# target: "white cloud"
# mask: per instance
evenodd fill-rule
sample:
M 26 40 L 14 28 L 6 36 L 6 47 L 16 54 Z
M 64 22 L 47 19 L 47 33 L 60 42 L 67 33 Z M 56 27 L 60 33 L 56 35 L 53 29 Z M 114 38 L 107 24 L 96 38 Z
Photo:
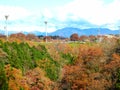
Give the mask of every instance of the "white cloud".
M 53 16 L 50 10 L 51 9 L 45 8 L 44 8 L 42 12 L 44 17 L 46 18 L 44 19 L 52 18 Z
M 100 8 L 101 10 L 101 6 L 102 2 L 97 0 L 75 0 L 70 3 L 64 6 L 59 8 L 58 13 L 58 17 L 63 19 L 66 20 L 66 17 L 70 17 L 67 15 L 72 14 L 73 15 L 73 19 L 76 18 L 74 19 L 79 18 L 77 19 L 82 18 L 87 19 L 87 20 L 91 18 L 97 14 L 95 13 L 99 14 L 98 10 L 99 11 L 101 11 Z
M 119 19 L 120 21 L 120 10 L 119 12 L 120 4 L 120 0 L 115 0 L 112 2 L 106 3 L 105 0 L 74 0 L 68 4 L 67 5 L 60 8 L 59 7 L 58 14 L 58 18 L 62 20 L 60 21 L 64 21 L 68 19 L 66 18 L 70 18 L 74 20 L 78 20 L 82 18 L 83 19 L 93 24 L 99 25 L 108 24 L 115 24 Z M 72 14 L 72 17 L 68 15 Z
M 0 14 L 1 12 L 0 16 L 0 20 L 4 20 L 5 16 L 4 18 L 5 15 L 9 15 L 9 20 L 13 20 L 24 19 L 22 18 L 26 17 L 30 15 L 30 12 L 24 8 L 20 7 L 8 6 L 0 6 Z
M 42 26 L 32 25 L 28 25 L 24 24 L 26 25 L 21 24 L 15 25 L 17 24 L 13 25 L 9 25 L 7 26 L 7 30 L 10 31 L 23 32 L 28 31 L 26 32 L 36 31 L 45 32 L 45 26 L 44 25 Z M 48 26 L 47 28 L 47 32 L 52 32 L 56 30 L 56 27 L 52 26 Z M 1 24 L 0 29 L 0 30 L 4 30 L 4 25 L 2 26 Z

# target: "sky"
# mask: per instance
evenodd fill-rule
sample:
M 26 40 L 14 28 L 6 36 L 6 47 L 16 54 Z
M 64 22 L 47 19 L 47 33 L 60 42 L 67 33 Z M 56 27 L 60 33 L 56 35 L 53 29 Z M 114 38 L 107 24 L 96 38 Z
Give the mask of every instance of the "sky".
M 59 29 L 67 27 L 71 27 L 83 29 L 90 28 L 108 28 L 112 30 L 117 30 L 120 25 L 120 0 L 0 0 L 0 30 L 4 30 L 6 23 L 5 15 L 8 15 L 7 25 L 7 29 L 10 31 L 18 31 L 16 32 L 27 31 L 29 32 L 34 31 L 38 31 L 45 32 L 45 23 L 43 22 L 47 21 L 47 31 L 49 32 L 53 32 Z

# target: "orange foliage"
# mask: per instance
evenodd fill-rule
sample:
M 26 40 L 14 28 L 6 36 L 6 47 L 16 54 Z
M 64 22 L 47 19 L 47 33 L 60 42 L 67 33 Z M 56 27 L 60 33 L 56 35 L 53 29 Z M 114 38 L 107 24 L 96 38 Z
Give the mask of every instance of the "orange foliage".
M 39 68 L 36 68 L 27 72 L 24 77 L 23 75 L 22 77 L 22 73 L 21 70 L 11 67 L 9 64 L 5 66 L 6 76 L 8 80 L 8 90 L 18 90 L 22 89 L 27 90 L 53 90 L 51 89 L 55 87 L 53 87 L 53 82 L 48 78 L 46 77 L 44 72 Z
M 48 52 L 53 59 L 53 60 L 61 62 L 59 61 L 61 60 L 60 57 L 61 59 L 58 48 L 58 44 L 54 44 L 50 45 L 48 44 L 46 47 Z
M 113 58 L 109 63 L 105 65 L 105 69 L 108 71 L 112 71 L 110 72 L 116 71 L 119 67 L 120 69 L 120 55 L 114 53 L 112 56 Z
M 102 49 L 100 47 L 96 46 L 97 47 L 93 46 L 81 45 L 79 48 L 79 54 L 78 58 L 84 60 L 85 63 L 89 61 L 97 59 L 103 55 Z
M 45 77 L 45 72 L 43 72 L 40 68 L 36 68 L 32 70 L 31 70 L 26 73 L 27 82 L 30 88 L 30 90 L 51 90 L 53 83 L 49 78 Z
M 72 47 L 68 44 L 65 43 L 61 44 L 56 45 L 56 50 L 65 54 L 68 53 L 70 53 L 72 51 Z
M 98 46 L 97 45 L 91 46 L 85 44 L 83 45 L 78 46 L 78 50 L 77 51 L 76 47 L 70 48 L 68 51 L 71 49 L 71 52 L 72 54 L 77 56 L 77 59 L 73 65 L 68 65 L 63 67 L 62 74 L 61 88 L 64 89 L 68 88 L 66 89 L 77 90 L 87 90 L 89 88 L 91 90 L 96 89 L 100 89 L 98 90 L 102 89 L 104 90 L 104 86 L 107 84 L 105 79 L 100 77 L 99 75 L 95 74 L 92 75 L 91 72 L 93 73 L 92 70 L 93 69 L 100 68 L 100 57 L 104 55 L 103 54 L 102 48 L 101 48 Z M 99 85 L 102 81 L 102 84 L 99 88 Z M 94 78 L 97 78 L 96 77 L 101 79 L 99 80 Z M 90 68 L 86 68 L 88 67 L 88 64 Z M 96 69 L 96 72 L 99 72 L 99 70 L 97 71 Z M 97 68 L 96 66 L 97 64 Z M 91 73 L 88 73 L 89 72 Z
M 8 89 L 11 90 L 20 90 L 20 88 L 23 88 L 25 90 L 29 90 L 29 88 L 26 82 L 26 78 L 22 76 L 22 74 L 21 70 L 11 67 L 9 64 L 5 66 L 6 76 L 8 79 Z
M 61 82 L 61 88 L 63 89 L 67 89 L 65 88 L 69 89 L 67 88 L 74 90 L 86 90 L 87 85 L 89 84 L 88 81 L 87 77 L 88 77 L 86 73 L 85 72 L 85 68 L 83 68 L 79 66 L 75 65 L 77 66 L 64 66 L 63 71 L 63 78 Z
M 33 41 L 40 41 L 38 37 L 33 34 L 29 34 L 27 35 L 26 36 L 26 40 Z
M 106 85 L 108 88 L 111 84 L 111 82 L 105 79 L 105 78 L 101 73 L 97 72 L 98 73 L 91 73 L 89 76 L 89 87 L 88 85 L 89 90 L 106 90 Z

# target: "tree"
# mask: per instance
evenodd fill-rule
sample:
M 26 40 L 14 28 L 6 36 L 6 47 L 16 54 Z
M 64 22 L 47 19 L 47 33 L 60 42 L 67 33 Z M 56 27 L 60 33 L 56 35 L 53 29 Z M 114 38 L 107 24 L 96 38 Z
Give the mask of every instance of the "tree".
M 83 35 L 79 37 L 79 40 L 82 41 L 88 40 L 88 37 L 84 35 Z
M 28 34 L 26 37 L 27 40 L 34 41 L 39 41 L 39 38 L 33 34 Z
M 52 40 L 50 36 L 45 36 L 43 39 L 45 42 L 47 38 L 48 43 L 49 42 Z
M 79 39 L 79 37 L 77 33 L 75 33 L 71 35 L 70 38 L 71 41 L 78 41 Z
M 5 70 L 8 83 L 8 90 L 30 90 L 28 84 L 27 86 L 27 82 L 26 77 L 25 78 L 22 74 L 22 71 L 19 69 L 17 69 L 13 67 L 12 68 L 10 64 L 7 65 L 5 65 Z
M 89 40 L 94 42 L 94 41 L 98 39 L 94 36 L 92 35 L 90 35 L 89 38 Z

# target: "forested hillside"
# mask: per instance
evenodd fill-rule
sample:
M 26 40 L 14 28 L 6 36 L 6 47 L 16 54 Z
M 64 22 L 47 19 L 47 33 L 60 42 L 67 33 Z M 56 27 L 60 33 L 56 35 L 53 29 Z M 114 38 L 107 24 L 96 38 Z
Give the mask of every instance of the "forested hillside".
M 104 40 L 101 42 L 91 42 L 81 43 L 77 42 L 65 43 L 54 43 L 26 42 L 24 41 L 20 42 L 16 41 L 10 42 L 2 40 L 0 40 L 0 90 L 120 90 L 120 40 L 118 39 L 107 39 L 109 40 Z

